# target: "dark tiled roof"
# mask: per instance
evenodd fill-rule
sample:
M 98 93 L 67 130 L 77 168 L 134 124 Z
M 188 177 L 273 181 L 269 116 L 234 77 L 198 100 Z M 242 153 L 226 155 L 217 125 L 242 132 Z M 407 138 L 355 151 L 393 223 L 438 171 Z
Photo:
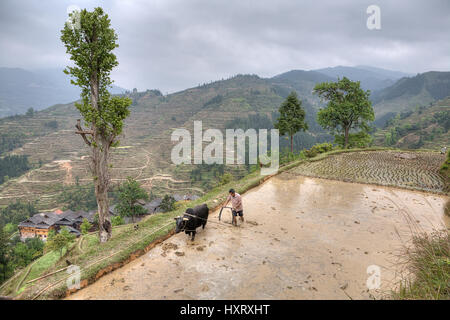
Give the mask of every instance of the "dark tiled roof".
M 66 227 L 70 233 L 73 233 L 78 236 L 79 235 L 81 235 L 81 233 L 76 229 L 72 227 L 68 226 L 69 227 Z
M 59 214 L 52 212 L 40 213 L 36 214 L 24 221 L 19 224 L 20 227 L 30 227 L 46 229 L 54 225 L 70 226 L 76 223 L 81 223 L 85 217 L 89 222 L 93 222 L 94 216 L 96 212 L 92 211 L 88 213 L 83 211 L 74 212 L 69 210 Z
M 178 194 L 175 194 L 171 196 L 173 197 L 175 201 L 179 201 L 184 200 L 184 196 Z
M 21 227 L 34 227 L 35 225 L 36 224 L 29 219 L 26 220 L 22 222 L 17 226 Z
M 162 201 L 162 199 L 158 198 L 148 203 L 143 206 L 147 211 L 149 213 L 159 212 L 160 210 L 160 205 Z

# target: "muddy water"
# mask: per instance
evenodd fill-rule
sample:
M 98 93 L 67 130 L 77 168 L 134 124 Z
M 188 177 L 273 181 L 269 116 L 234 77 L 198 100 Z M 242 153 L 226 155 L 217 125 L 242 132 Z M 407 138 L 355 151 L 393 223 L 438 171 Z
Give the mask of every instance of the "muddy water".
M 199 229 L 195 242 L 191 243 L 186 234 L 177 234 L 140 258 L 102 278 L 92 285 L 72 295 L 69 299 L 350 299 L 368 299 L 372 296 L 379 297 L 393 286 L 395 279 L 395 268 L 396 255 L 404 242 L 409 241 L 412 230 L 428 231 L 449 222 L 444 220 L 443 207 L 447 197 L 384 187 L 301 177 L 292 177 L 287 174 L 281 174 L 242 196 L 246 221 L 238 227 L 209 223 L 204 231 Z M 371 265 L 378 265 L 381 271 L 381 289 L 368 291 L 366 284 L 368 276 L 366 268 Z M 218 212 L 212 212 L 209 217 L 210 221 L 217 221 Z M 229 212 L 224 212 L 223 219 L 229 222 L 231 218 Z

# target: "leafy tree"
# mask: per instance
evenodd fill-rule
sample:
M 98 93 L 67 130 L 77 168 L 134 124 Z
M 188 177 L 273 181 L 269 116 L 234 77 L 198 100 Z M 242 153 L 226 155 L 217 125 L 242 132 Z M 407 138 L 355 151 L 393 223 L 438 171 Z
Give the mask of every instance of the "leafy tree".
M 40 238 L 36 237 L 32 238 L 29 238 L 25 240 L 25 244 L 26 244 L 29 251 L 31 251 L 31 256 L 33 261 L 34 260 L 42 255 L 45 244 Z
M 167 212 L 175 210 L 175 200 L 172 196 L 166 195 L 165 195 L 162 200 L 160 206 L 160 207 L 163 212 Z
M 76 126 L 80 134 L 92 153 L 92 170 L 99 213 L 99 242 L 105 242 L 111 238 L 111 225 L 109 213 L 108 187 L 110 180 L 108 170 L 108 160 L 111 147 L 118 145 L 118 136 L 122 133 L 123 121 L 130 113 L 129 107 L 133 101 L 127 97 L 111 96 L 108 90 L 112 84 L 110 73 L 118 64 L 117 58 L 112 51 L 118 47 L 116 34 L 110 23 L 108 16 L 101 7 L 97 7 L 91 13 L 85 9 L 69 14 L 70 23 L 66 23 L 62 31 L 61 40 L 64 44 L 67 52 L 74 63 L 74 67 L 68 66 L 64 72 L 72 77 L 71 83 L 80 87 L 82 103 L 75 104 L 83 117 L 87 128 L 83 129 L 79 120 Z
M 324 128 L 330 130 L 334 133 L 339 133 L 343 136 L 342 143 L 343 148 L 347 148 L 349 144 L 349 136 L 350 130 L 356 130 L 361 129 L 366 132 L 369 131 L 368 121 L 373 121 L 375 117 L 371 103 L 369 99 L 370 91 L 365 91 L 360 88 L 360 81 L 354 82 L 344 77 L 336 82 L 326 82 L 315 85 L 314 93 L 328 101 L 327 107 L 322 109 L 318 112 L 317 121 Z
M 18 242 L 14 248 L 13 253 L 13 261 L 14 267 L 23 267 L 30 263 L 32 260 L 32 253 L 28 248 L 26 244 L 22 242 Z
M 0 225 L 5 225 L 11 223 L 17 225 L 24 220 L 38 212 L 34 205 L 31 203 L 24 203 L 20 201 L 15 202 L 11 203 L 6 207 L 0 210 Z
M 141 187 L 137 181 L 130 177 L 128 177 L 126 181 L 119 186 L 118 195 L 118 202 L 116 206 L 117 213 L 121 216 L 131 216 L 134 223 L 134 217 L 137 215 L 141 215 L 147 213 L 146 209 L 138 203 L 138 200 L 147 200 L 148 196 L 147 192 Z
M 17 225 L 16 225 L 12 223 L 8 223 L 3 227 L 3 231 L 8 235 L 9 235 L 15 232 L 16 230 L 17 232 Z
M 80 226 L 81 232 L 83 235 L 87 234 L 92 227 L 92 224 L 85 218 L 84 217 L 82 224 Z
M 66 227 L 61 228 L 61 229 L 59 233 L 55 233 L 54 230 L 50 235 L 50 231 L 47 241 L 46 245 L 46 249 L 49 250 L 59 251 L 61 257 L 63 253 L 63 249 L 68 247 L 71 242 L 75 239 L 75 235 L 71 234 Z
M 34 115 L 34 109 L 30 107 L 31 108 L 27 109 L 26 116 L 29 117 L 33 117 Z
M 305 121 L 305 112 L 301 106 L 301 100 L 298 99 L 297 95 L 293 90 L 279 108 L 279 112 L 280 114 L 274 125 L 275 128 L 279 130 L 280 134 L 283 135 L 287 134 L 290 138 L 291 152 L 293 152 L 293 137 L 297 132 L 301 130 L 305 131 L 308 129 L 308 125 Z

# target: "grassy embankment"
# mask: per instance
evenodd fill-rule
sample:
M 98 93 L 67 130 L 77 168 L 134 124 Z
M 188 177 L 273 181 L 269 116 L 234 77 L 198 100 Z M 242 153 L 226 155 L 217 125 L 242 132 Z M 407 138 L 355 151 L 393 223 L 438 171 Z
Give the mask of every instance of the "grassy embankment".
M 243 193 L 265 181 L 267 177 L 261 176 L 257 171 L 237 181 L 233 181 L 228 184 L 213 189 L 201 198 L 192 202 L 179 204 L 177 209 L 171 212 L 155 214 L 146 218 L 139 223 L 139 230 L 134 230 L 133 225 L 120 226 L 113 229 L 113 236 L 107 243 L 99 244 L 96 233 L 85 235 L 66 252 L 62 258 L 56 257 L 54 253 L 48 253 L 28 268 L 26 268 L 19 274 L 2 286 L 0 294 L 16 297 L 20 299 L 52 299 L 64 297 L 67 291 L 66 280 L 70 275 L 63 271 L 31 283 L 26 282 L 61 269 L 67 266 L 66 260 L 69 260 L 71 264 L 80 266 L 81 270 L 82 287 L 93 282 L 104 274 L 117 268 L 150 250 L 158 241 L 171 235 L 174 227 L 174 217 L 182 214 L 188 206 L 192 206 L 202 203 L 207 203 L 212 210 L 218 207 L 225 199 L 229 188 L 234 187 L 239 193 Z M 299 159 L 280 167 L 279 173 L 293 168 L 302 163 L 322 160 L 333 154 L 360 151 L 376 151 L 384 148 L 374 148 L 343 150 L 336 150 L 321 154 L 311 159 Z
M 392 293 L 392 298 L 397 299 L 408 300 L 413 299 L 450 300 L 450 235 L 448 231 L 436 232 L 430 235 L 424 234 L 418 234 L 413 237 L 411 245 L 405 249 L 403 258 L 406 269 L 404 273 L 406 279 L 403 279 L 398 290 Z
M 409 277 L 402 281 L 398 290 L 392 293 L 393 299 L 433 299 L 450 300 L 450 235 L 448 230 L 438 231 L 430 235 L 424 234 L 418 234 L 413 237 L 410 246 L 404 248 L 404 256 L 406 272 Z M 446 160 L 442 166 L 440 171 L 443 176 L 447 178 L 446 183 L 447 192 L 449 191 L 450 179 L 450 150 Z M 448 201 L 444 209 L 446 215 L 450 215 L 450 201 Z

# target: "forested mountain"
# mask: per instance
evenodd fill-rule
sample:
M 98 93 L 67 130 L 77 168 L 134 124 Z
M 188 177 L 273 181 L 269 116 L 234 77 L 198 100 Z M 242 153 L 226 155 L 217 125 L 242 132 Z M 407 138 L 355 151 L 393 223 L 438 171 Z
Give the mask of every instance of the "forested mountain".
M 70 84 L 69 78 L 59 69 L 54 69 L 34 71 L 30 71 L 18 68 L 0 68 L 0 117 L 25 113 L 30 107 L 35 110 L 39 110 L 58 103 L 69 103 L 79 98 L 80 92 L 78 88 Z M 122 93 L 126 90 L 115 85 L 111 92 L 116 94 Z

